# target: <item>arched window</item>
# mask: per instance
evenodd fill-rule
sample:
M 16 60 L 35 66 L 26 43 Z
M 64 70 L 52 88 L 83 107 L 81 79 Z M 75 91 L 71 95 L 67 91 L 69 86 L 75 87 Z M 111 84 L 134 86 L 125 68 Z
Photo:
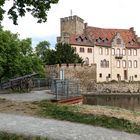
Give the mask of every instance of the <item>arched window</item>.
M 118 45 L 121 44 L 121 39 L 119 38 L 117 38 L 117 43 Z
M 130 59 L 128 62 L 128 67 L 131 68 L 132 68 L 132 61 Z
M 121 49 L 117 48 L 117 56 L 120 56 L 120 50 Z
M 135 48 L 133 51 L 133 55 L 136 56 L 137 54 L 137 50 Z
M 122 51 L 123 56 L 126 55 L 126 50 L 124 48 Z
M 105 69 L 106 65 L 106 60 L 104 58 L 103 62 L 103 66 Z
M 99 54 L 102 55 L 103 53 L 103 48 L 100 47 L 99 50 Z
M 89 63 L 89 58 L 87 56 L 85 59 L 85 64 L 88 65 Z
M 123 60 L 122 62 L 123 68 L 126 68 L 126 60 Z
M 109 53 L 109 49 L 107 47 L 105 50 L 105 54 L 108 55 Z
M 128 50 L 128 55 L 131 56 L 131 49 Z
M 100 66 L 103 67 L 103 61 L 101 59 Z
M 116 49 L 112 48 L 112 55 L 115 55 L 115 50 Z
M 137 68 L 137 60 L 134 60 L 134 68 Z
M 116 64 L 117 68 L 120 68 L 120 60 L 117 60 Z
M 109 66 L 109 61 L 106 61 L 107 69 Z

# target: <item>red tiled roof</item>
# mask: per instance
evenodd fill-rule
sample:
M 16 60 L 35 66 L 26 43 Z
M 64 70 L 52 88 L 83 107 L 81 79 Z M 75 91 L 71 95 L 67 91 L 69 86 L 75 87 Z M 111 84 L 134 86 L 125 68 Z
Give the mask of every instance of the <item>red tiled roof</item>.
M 93 46 L 93 44 L 86 35 L 82 34 L 81 35 L 79 34 L 80 35 L 75 34 L 71 34 L 69 40 L 70 44 L 75 45 L 88 46 Z
M 92 43 L 93 41 L 95 45 L 104 46 L 111 46 L 111 44 L 114 38 L 117 34 L 118 32 L 122 38 L 124 42 L 126 47 L 129 48 L 140 48 L 140 46 L 137 41 L 133 30 L 131 28 L 129 29 L 109 29 L 93 27 L 88 26 L 85 30 L 85 34 L 79 35 L 70 35 L 70 44 L 85 45 L 93 45 L 93 42 L 92 44 L 91 41 L 92 39 Z M 87 37 L 88 40 L 84 42 L 85 41 L 78 42 L 76 38 L 78 38 L 79 37 L 83 38 Z M 88 34 L 89 37 L 90 35 L 90 41 L 89 39 L 86 35 Z M 133 39 L 133 45 L 130 43 Z M 100 41 L 96 41 L 99 39 L 100 39 Z

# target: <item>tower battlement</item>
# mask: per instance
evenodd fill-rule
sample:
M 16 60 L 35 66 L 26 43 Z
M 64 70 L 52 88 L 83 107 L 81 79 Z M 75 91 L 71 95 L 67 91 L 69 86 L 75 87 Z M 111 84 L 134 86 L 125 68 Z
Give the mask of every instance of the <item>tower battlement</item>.
M 72 16 L 61 18 L 61 22 L 65 22 L 78 21 L 82 23 L 84 23 L 84 20 L 81 18 L 75 15 L 73 16 Z

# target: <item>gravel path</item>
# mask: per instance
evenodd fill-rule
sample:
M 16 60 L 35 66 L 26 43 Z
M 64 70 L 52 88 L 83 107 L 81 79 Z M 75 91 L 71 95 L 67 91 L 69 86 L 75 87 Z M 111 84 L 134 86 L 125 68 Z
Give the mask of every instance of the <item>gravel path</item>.
M 61 121 L 50 119 L 44 119 L 31 117 L 14 115 L 8 114 L 0 113 L 0 130 L 17 133 L 31 135 L 47 136 L 50 140 L 140 140 L 140 136 L 133 134 L 129 134 L 124 132 L 120 132 L 99 127 L 94 127 L 92 126 L 75 123 L 73 123 L 65 121 Z
M 17 93 L 9 94 L 0 94 L 0 98 L 4 98 L 5 99 L 19 102 L 26 101 L 38 101 L 42 100 L 47 99 L 49 100 L 54 98 L 55 96 L 51 94 L 47 94 L 50 92 L 46 90 L 41 90 L 43 91 L 33 91 L 30 93 L 25 93 L 21 94 L 19 93 L 15 94 Z

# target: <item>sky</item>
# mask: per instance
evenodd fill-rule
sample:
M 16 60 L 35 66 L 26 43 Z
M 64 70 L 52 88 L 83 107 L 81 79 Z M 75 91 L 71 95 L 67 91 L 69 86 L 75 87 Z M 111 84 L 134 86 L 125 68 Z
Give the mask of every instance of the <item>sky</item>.
M 48 13 L 48 19 L 46 23 L 40 23 L 42 24 L 37 23 L 37 20 L 33 18 L 30 14 L 26 14 L 26 16 L 22 18 L 19 18 L 18 23 L 18 27 L 17 25 L 13 25 L 12 20 L 8 19 L 8 15 L 5 15 L 2 25 L 3 25 L 5 30 L 9 30 L 13 32 L 13 33 L 17 33 L 19 34 L 21 39 L 26 38 L 32 38 L 32 46 L 34 47 L 41 41 L 48 40 L 51 44 L 51 48 L 55 47 L 56 41 L 56 37 L 60 35 L 60 18 L 67 17 L 71 15 L 71 9 L 73 15 L 76 15 L 84 19 L 84 22 L 87 22 L 89 26 L 91 26 L 103 28 L 115 28 L 128 29 L 133 26 L 136 33 L 140 38 L 140 7 L 139 9 L 140 4 L 140 0 L 59 0 L 59 3 L 51 6 L 51 8 Z M 5 9 L 9 8 L 11 3 L 8 0 L 5 5 Z

